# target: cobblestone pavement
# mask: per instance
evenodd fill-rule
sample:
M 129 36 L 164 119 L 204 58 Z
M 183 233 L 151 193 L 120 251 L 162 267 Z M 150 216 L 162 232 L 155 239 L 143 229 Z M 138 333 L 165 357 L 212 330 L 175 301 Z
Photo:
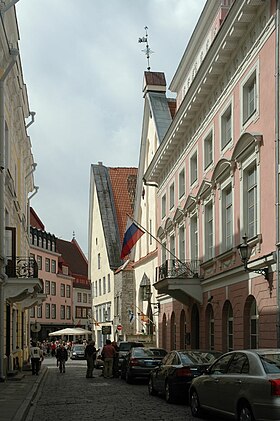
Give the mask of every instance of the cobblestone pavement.
M 48 371 L 41 385 L 25 421 L 49 421 L 54 419 L 58 421 L 67 419 L 83 421 L 91 421 L 99 419 L 106 420 L 114 420 L 157 421 L 161 420 L 176 421 L 190 421 L 195 419 L 190 414 L 189 406 L 182 404 L 174 405 L 166 403 L 163 398 L 148 395 L 147 384 L 142 382 L 130 385 L 120 379 L 106 379 L 100 377 L 101 371 L 95 370 L 93 379 L 85 378 L 86 368 L 86 361 L 68 361 L 65 374 L 60 374 L 53 359 L 49 358 L 44 362 L 48 367 Z

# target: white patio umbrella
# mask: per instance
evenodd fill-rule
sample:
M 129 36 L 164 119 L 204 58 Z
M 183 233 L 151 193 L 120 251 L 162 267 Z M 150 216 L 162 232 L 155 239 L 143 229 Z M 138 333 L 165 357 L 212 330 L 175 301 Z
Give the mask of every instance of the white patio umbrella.
M 63 329 L 49 333 L 49 336 L 56 336 L 73 335 L 78 335 L 91 334 L 92 332 L 88 330 L 80 328 L 65 328 Z

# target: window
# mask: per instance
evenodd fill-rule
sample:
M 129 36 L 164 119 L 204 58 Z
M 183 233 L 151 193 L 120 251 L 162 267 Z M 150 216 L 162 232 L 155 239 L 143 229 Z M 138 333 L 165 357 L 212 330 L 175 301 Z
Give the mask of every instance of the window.
M 80 303 L 82 302 L 82 295 L 79 291 L 77 294 L 77 302 Z
M 65 297 L 65 284 L 61 284 L 60 291 L 60 295 L 61 297 Z
M 191 217 L 190 222 L 190 232 L 191 252 L 191 259 L 195 261 L 199 260 L 198 259 L 198 226 L 197 215 L 195 215 Z
M 179 259 L 184 262 L 185 260 L 185 228 L 182 224 L 179 229 Z
M 227 316 L 227 350 L 228 352 L 233 350 L 233 312 L 231 304 L 229 304 Z
M 205 170 L 212 164 L 213 160 L 213 132 L 211 131 L 204 140 L 204 170 Z
M 185 169 L 184 169 L 180 172 L 179 177 L 179 199 L 183 197 L 185 193 Z
M 61 319 L 65 319 L 65 305 L 61 305 L 60 310 L 60 317 Z
M 31 307 L 33 308 L 30 308 L 29 313 L 31 318 L 35 318 L 35 307 Z
M 82 316 L 82 311 L 81 307 L 76 307 L 76 316 L 77 318 L 81 318 Z
M 63 265 L 62 266 L 62 272 L 64 275 L 68 275 L 69 271 L 67 266 Z
M 42 318 L 42 305 L 39 305 L 37 308 L 37 318 Z
M 253 349 L 257 349 L 258 347 L 258 329 L 259 331 L 258 324 L 259 319 L 258 312 L 256 302 L 256 300 L 254 300 L 251 305 L 250 314 L 250 348 Z
M 175 236 L 173 233 L 170 237 L 170 258 L 173 259 L 174 259 L 174 256 L 176 256 L 175 243 Z
M 38 270 L 42 270 L 42 256 L 37 255 L 37 260 Z
M 82 308 L 82 318 L 87 318 L 87 309 L 86 308 Z
M 71 286 L 70 285 L 66 285 L 66 297 L 69 298 L 71 297 Z
M 245 231 L 249 238 L 254 237 L 257 233 L 257 172 L 255 163 L 247 168 L 244 172 L 244 207 L 243 211 L 244 217 L 244 225 Z
M 171 210 L 174 206 L 175 196 L 175 192 L 174 183 L 172 183 L 169 189 L 169 207 Z
M 108 290 L 108 294 L 111 290 L 110 277 L 110 274 L 108 274 L 107 280 Z
M 206 260 L 211 259 L 214 257 L 214 238 L 213 240 L 214 233 L 213 208 L 213 204 L 211 200 L 210 202 L 206 204 L 205 209 L 205 254 Z
M 257 108 L 257 98 L 256 77 L 256 71 L 254 71 L 246 82 L 243 86 L 243 123 L 244 125 L 255 112 Z
M 197 175 L 198 167 L 197 156 L 197 152 L 191 157 L 190 162 L 190 180 L 191 184 L 195 183 L 197 181 L 198 173 Z
M 233 236 L 233 221 L 232 198 L 232 189 L 231 185 L 225 188 L 222 192 L 222 239 L 225 251 L 226 250 L 228 250 L 232 248 Z
M 45 270 L 46 272 L 50 272 L 50 260 L 51 259 L 47 258 L 45 260 Z
M 70 320 L 71 318 L 71 307 L 70 306 L 66 306 L 66 316 L 67 320 Z
M 51 284 L 51 295 L 55 296 L 56 294 L 56 283 L 52 281 Z
M 52 259 L 51 262 L 51 271 L 52 273 L 56 273 L 56 261 Z
M 45 292 L 48 296 L 50 293 L 50 281 L 46 280 L 45 283 Z
M 165 193 L 162 197 L 161 202 L 161 212 L 162 220 L 166 215 L 166 195 Z
M 231 103 L 230 105 L 224 113 L 221 118 L 221 149 L 224 149 L 226 145 L 227 145 L 231 142 L 232 138 L 232 108 Z
M 103 277 L 103 294 L 106 294 L 106 277 Z
M 87 294 L 85 293 L 83 293 L 83 303 L 87 303 Z
M 50 319 L 50 304 L 46 303 L 45 306 L 45 315 L 46 319 Z
M 213 309 L 212 307 L 210 312 L 209 319 L 209 337 L 210 349 L 213 350 L 215 349 L 215 339 L 214 322 L 214 314 Z
M 102 294 L 101 283 L 101 279 L 99 279 L 99 296 L 103 295 Z
M 94 294 L 96 298 L 98 295 L 98 288 L 97 281 L 95 281 L 95 294 Z
M 52 319 L 56 319 L 56 304 L 52 304 L 51 307 L 51 313 Z
M 98 259 L 97 265 L 99 270 L 101 266 L 101 257 L 99 252 L 97 257 Z

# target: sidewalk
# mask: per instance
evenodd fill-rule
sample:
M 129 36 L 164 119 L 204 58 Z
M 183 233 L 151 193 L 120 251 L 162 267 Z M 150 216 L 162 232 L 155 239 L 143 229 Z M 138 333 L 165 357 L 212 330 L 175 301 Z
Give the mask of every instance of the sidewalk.
M 23 371 L 18 377 L 18 379 L 15 378 L 2 383 L 0 381 L 0 421 L 24 421 L 28 413 L 29 408 L 38 390 L 39 386 L 46 374 L 48 369 L 43 365 L 38 376 L 33 376 L 31 371 Z

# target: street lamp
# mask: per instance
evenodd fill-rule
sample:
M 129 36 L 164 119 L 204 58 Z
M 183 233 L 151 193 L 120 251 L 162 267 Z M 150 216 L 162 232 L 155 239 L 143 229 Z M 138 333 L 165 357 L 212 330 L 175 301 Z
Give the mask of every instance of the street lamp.
M 244 266 L 244 270 L 248 272 L 252 272 L 257 273 L 263 275 L 266 280 L 268 281 L 270 290 L 271 292 L 272 286 L 269 281 L 269 276 L 268 267 L 266 267 L 258 269 L 251 269 L 247 266 L 251 255 L 252 249 L 247 242 L 247 237 L 245 233 L 243 237 L 243 243 L 242 243 L 238 246 L 238 250 L 240 255 L 241 261 L 242 261 Z

